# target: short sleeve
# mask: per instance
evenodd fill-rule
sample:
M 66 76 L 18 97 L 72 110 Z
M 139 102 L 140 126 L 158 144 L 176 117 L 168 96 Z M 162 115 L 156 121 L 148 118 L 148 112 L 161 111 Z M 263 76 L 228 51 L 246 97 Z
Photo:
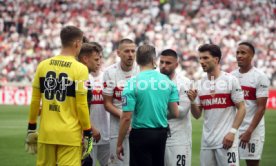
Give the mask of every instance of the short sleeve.
M 269 89 L 269 82 L 268 78 L 264 75 L 263 76 L 262 74 L 260 78 L 258 78 L 259 82 L 256 88 L 256 96 L 257 98 L 264 97 L 268 97 Z
M 126 84 L 126 85 L 123 90 L 122 97 L 122 108 L 124 112 L 130 111 L 133 112 L 135 108 L 136 102 L 136 98 L 134 86 L 134 82 L 133 80 L 135 79 L 129 79 Z
M 176 85 L 172 82 L 170 82 L 171 86 L 171 94 L 169 100 L 169 102 L 178 102 L 179 100 L 179 96 L 178 91 Z
M 239 82 L 237 78 L 233 76 L 228 79 L 232 79 L 231 80 L 230 84 L 233 86 L 230 86 L 231 98 L 234 103 L 239 103 L 243 101 L 244 101 L 244 95 Z
M 191 83 L 190 80 L 186 79 L 181 81 L 185 82 L 183 83 L 177 83 L 177 86 L 179 90 L 179 101 L 180 103 L 184 103 L 190 105 L 190 98 L 189 100 L 187 93 L 188 95 L 189 88 Z
M 107 70 L 104 72 L 103 79 L 103 94 L 109 96 L 113 96 L 113 92 L 116 85 L 115 84 L 114 80 L 111 79 L 109 72 L 109 70 Z

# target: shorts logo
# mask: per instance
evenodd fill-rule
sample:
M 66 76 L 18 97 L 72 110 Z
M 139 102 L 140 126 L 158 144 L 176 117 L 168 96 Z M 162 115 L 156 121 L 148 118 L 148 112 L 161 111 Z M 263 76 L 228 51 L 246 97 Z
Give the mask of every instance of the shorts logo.
M 260 87 L 264 88 L 268 88 L 268 86 L 266 85 L 261 84 Z
M 127 106 L 127 97 L 126 96 L 122 96 L 122 106 Z

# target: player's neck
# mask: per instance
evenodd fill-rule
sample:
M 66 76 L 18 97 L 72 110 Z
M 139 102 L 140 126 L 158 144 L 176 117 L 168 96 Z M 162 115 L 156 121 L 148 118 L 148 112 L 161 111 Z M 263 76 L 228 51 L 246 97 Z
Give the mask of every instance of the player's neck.
M 70 48 L 62 48 L 61 53 L 60 51 L 60 55 L 67 56 L 74 56 L 75 57 L 76 56 L 76 52 Z
M 169 75 L 170 80 L 173 80 L 175 76 L 175 70 L 173 73 Z
M 220 71 L 219 67 L 215 67 L 213 71 L 207 73 L 208 77 L 209 80 L 213 79 L 217 79 L 220 75 L 221 71 Z
M 240 67 L 239 72 L 242 73 L 246 73 L 250 70 L 252 69 L 250 68 L 254 67 L 250 64 L 250 65 L 244 67 Z
M 149 65 L 140 66 L 140 70 L 141 72 L 144 71 L 150 70 L 154 70 L 154 66 L 151 64 L 147 64 Z
M 130 66 L 128 66 L 124 65 L 121 61 L 120 65 L 122 70 L 126 72 L 128 72 L 132 70 L 133 66 L 134 65 Z
M 91 72 L 91 74 L 94 78 L 95 77 L 99 76 L 100 72 L 99 70 L 95 72 Z

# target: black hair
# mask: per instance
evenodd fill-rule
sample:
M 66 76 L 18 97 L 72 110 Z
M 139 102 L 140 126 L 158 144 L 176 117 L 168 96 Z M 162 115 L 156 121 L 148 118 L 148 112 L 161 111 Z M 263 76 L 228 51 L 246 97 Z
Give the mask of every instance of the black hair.
M 83 36 L 83 43 L 89 43 L 89 39 L 85 36 Z
M 198 51 L 202 53 L 202 52 L 206 52 L 207 51 L 214 57 L 218 57 L 219 59 L 218 63 L 219 62 L 220 62 L 222 54 L 221 55 L 221 51 L 219 47 L 220 46 L 218 46 L 214 44 L 205 44 L 201 45 L 198 49 Z
M 252 51 L 254 56 L 255 52 L 255 49 L 253 45 L 254 44 L 252 44 L 249 42 L 245 42 L 247 41 L 239 43 L 239 45 L 245 45 L 248 46 Z
M 103 51 L 103 47 L 97 42 L 89 42 L 89 44 L 91 44 L 97 47 L 98 47 L 98 48 L 100 51 L 101 53 Z
M 166 49 L 161 52 L 161 56 L 171 56 L 176 58 L 177 60 L 178 56 L 177 54 L 174 50 L 170 49 Z
M 89 43 L 84 43 L 83 42 L 82 47 L 78 56 L 78 60 L 81 60 L 82 57 L 91 55 L 91 53 L 96 52 L 96 53 L 100 53 L 101 52 L 100 48 L 96 46 Z
M 66 47 L 71 46 L 72 42 L 74 42 L 76 40 L 83 40 L 83 32 L 78 28 L 74 26 L 66 26 L 63 28 L 62 29 L 60 33 L 60 36 L 62 44 L 62 46 Z

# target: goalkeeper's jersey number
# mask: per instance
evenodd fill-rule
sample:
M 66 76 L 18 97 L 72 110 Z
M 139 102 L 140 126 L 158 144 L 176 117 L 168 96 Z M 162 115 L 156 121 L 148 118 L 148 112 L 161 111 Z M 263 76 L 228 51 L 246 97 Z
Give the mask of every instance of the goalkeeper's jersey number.
M 57 79 L 56 74 L 54 71 L 50 71 L 48 72 L 47 73 L 45 79 L 44 77 L 43 86 L 43 90 L 42 90 L 47 100 L 54 100 L 52 99 L 56 98 L 56 100 L 61 102 L 65 101 L 67 93 L 67 90 L 70 85 L 72 85 L 71 81 L 69 80 L 68 79 L 68 75 L 65 73 L 60 73 Z

